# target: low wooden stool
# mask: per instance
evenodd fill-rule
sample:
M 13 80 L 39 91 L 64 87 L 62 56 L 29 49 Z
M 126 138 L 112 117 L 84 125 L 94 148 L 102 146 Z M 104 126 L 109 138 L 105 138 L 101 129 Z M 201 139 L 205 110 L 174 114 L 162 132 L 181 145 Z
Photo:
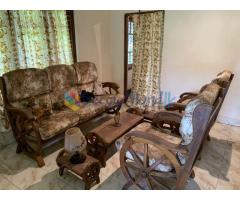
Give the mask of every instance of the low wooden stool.
M 69 159 L 70 159 L 70 155 L 63 150 L 62 150 L 57 157 L 56 161 L 59 167 L 59 175 L 62 176 L 65 168 L 72 172 L 81 178 L 85 184 L 85 189 L 88 190 L 93 186 L 93 183 L 97 184 L 100 183 L 99 172 L 100 174 L 100 168 L 99 161 L 96 159 L 88 155 L 86 155 L 86 159 L 83 163 L 79 164 L 72 164 Z

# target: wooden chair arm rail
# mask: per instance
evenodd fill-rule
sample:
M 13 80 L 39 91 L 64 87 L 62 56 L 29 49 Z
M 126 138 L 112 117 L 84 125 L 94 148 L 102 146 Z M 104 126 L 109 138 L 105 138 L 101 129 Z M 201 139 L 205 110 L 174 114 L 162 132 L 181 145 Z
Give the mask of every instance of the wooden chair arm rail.
M 118 84 L 113 82 L 103 82 L 102 84 L 103 88 L 106 87 L 112 88 L 118 95 L 119 93 L 118 89 L 120 88 Z
M 9 105 L 5 105 L 5 109 L 9 112 L 11 113 L 15 113 L 26 118 L 26 119 L 30 121 L 34 121 L 37 120 L 36 115 L 35 117 L 32 113 L 25 109 L 20 109 Z
M 136 131 L 130 131 L 126 136 L 127 138 L 125 139 L 132 137 L 138 139 L 142 139 L 148 141 L 150 141 L 170 151 L 175 152 L 180 152 L 184 154 L 186 154 L 188 153 L 188 149 L 187 146 L 180 145 L 182 144 L 177 145 L 173 143 L 167 142 L 169 141 L 164 140 L 156 135 L 153 134 L 148 132 Z
M 198 93 L 192 92 L 185 92 L 180 95 L 180 99 L 184 97 L 185 96 L 192 96 L 193 97 L 198 95 Z
M 153 118 L 152 123 L 153 125 L 164 122 L 165 123 L 171 125 L 169 124 L 175 123 L 173 124 L 178 124 L 180 125 L 182 117 L 182 114 L 172 111 L 161 111 L 157 113 L 156 113 Z
M 174 111 L 178 110 L 179 112 L 183 112 L 181 111 L 185 110 L 186 106 L 186 104 L 174 102 L 175 103 L 170 103 L 165 106 L 165 109 L 168 111 Z

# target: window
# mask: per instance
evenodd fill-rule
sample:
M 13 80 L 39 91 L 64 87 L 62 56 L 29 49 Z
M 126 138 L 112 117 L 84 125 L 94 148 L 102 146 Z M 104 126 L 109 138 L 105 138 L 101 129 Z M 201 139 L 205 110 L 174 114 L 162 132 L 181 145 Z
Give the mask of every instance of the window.
M 16 11 L 13 10 L 9 11 L 0 11 L 0 25 L 1 23 L 0 32 L 1 32 L 0 39 L 1 48 L 0 49 L 0 75 L 6 72 L 20 68 L 43 68 L 50 65 L 61 64 L 73 64 L 73 58 L 76 62 L 75 42 L 73 12 L 74 11 L 64 11 L 58 10 L 54 11 L 44 11 L 36 10 L 32 11 L 26 10 L 22 10 Z
M 133 29 L 134 25 L 133 27 L 133 22 L 131 18 L 129 18 L 128 25 L 128 69 L 131 69 L 132 68 L 133 60 Z

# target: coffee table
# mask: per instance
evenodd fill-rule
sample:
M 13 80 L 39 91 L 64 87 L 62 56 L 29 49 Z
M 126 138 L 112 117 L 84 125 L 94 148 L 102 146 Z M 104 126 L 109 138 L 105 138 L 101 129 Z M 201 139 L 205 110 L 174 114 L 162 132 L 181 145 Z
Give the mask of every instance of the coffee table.
M 134 114 L 126 112 L 122 112 L 120 115 L 120 122 L 121 126 L 118 127 L 114 126 L 114 119 L 111 119 L 102 124 L 94 129 L 89 133 L 88 133 L 86 137 L 87 141 L 87 150 L 89 155 L 92 156 L 100 161 L 102 166 L 105 167 L 106 165 L 106 160 L 112 156 L 117 150 L 115 146 L 115 141 L 126 133 L 134 127 L 143 121 L 144 117 Z

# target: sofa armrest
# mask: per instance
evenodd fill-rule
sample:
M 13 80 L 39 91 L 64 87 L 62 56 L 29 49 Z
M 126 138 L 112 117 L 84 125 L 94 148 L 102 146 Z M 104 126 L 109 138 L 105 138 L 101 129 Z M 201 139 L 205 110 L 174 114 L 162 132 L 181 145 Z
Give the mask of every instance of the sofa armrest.
M 165 106 L 165 109 L 168 111 L 179 111 L 181 113 L 184 109 L 185 111 L 186 105 L 187 104 L 180 103 L 174 102 L 176 103 L 170 103 Z
M 32 121 L 38 120 L 37 119 L 32 113 L 25 109 L 22 109 L 14 107 L 9 105 L 5 105 L 5 108 L 7 112 L 9 112 L 14 115 L 14 114 L 19 115 L 21 116 L 19 117 L 23 117 L 27 120 Z
M 112 89 L 117 93 L 115 94 L 119 94 L 119 90 L 118 89 L 120 88 L 118 84 L 113 82 L 103 82 L 102 84 L 103 88 L 108 87 L 109 89 L 110 95 L 112 93 L 111 89 Z

